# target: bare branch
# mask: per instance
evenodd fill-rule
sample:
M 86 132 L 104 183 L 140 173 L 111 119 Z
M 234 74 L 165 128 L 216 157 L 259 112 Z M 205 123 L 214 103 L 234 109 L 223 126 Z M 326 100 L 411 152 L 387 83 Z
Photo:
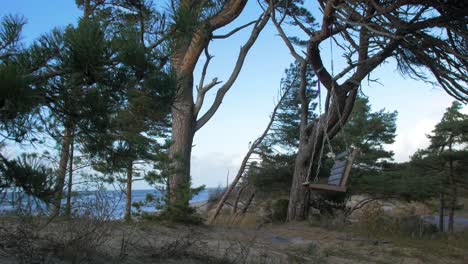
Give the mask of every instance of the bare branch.
M 284 31 L 276 19 L 275 13 L 275 9 L 271 7 L 274 4 L 270 3 L 270 14 L 271 12 L 272 21 L 277 29 L 278 32 L 286 45 L 290 51 L 291 55 L 299 62 L 301 63 L 306 60 L 305 59 L 299 55 L 296 51 L 294 47 L 286 35 Z
M 270 17 L 268 9 L 267 12 L 263 13 L 259 18 L 256 25 L 253 29 L 249 38 L 245 44 L 241 47 L 236 64 L 232 72 L 230 77 L 227 81 L 217 92 L 215 99 L 213 103 L 206 113 L 197 120 L 195 129 L 196 131 L 205 125 L 211 118 L 220 106 L 225 95 L 229 90 L 232 86 L 237 78 L 243 66 L 246 56 L 258 37 L 260 33 L 263 29 L 267 23 Z
M 200 89 L 199 87 L 198 91 L 197 98 L 194 108 L 194 116 L 197 116 L 199 112 L 203 105 L 204 99 L 206 95 L 206 93 L 216 85 L 221 83 L 221 81 L 218 81 L 215 77 L 212 81 L 205 86 Z
M 269 131 L 275 120 L 276 114 L 282 102 L 286 97 L 294 82 L 291 82 L 291 85 L 286 88 L 283 93 L 278 102 L 275 106 L 271 115 L 270 120 L 265 129 L 260 137 L 259 137 L 253 142 L 243 160 L 236 176 L 233 181 L 220 200 L 217 205 L 215 211 L 209 221 L 210 224 L 215 220 L 222 208 L 230 194 L 234 189 L 244 174 L 245 173 L 247 164 L 251 156 L 262 142 L 267 135 Z
M 247 27 L 256 23 L 257 23 L 257 20 L 254 20 L 242 26 L 238 27 L 226 34 L 222 35 L 214 35 L 213 34 L 212 39 L 224 39 L 229 37 L 241 30 Z

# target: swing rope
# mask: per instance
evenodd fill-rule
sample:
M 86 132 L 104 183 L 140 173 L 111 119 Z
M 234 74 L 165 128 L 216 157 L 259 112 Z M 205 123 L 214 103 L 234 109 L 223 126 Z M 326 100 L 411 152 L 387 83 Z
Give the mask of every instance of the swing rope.
M 325 126 L 323 127 L 324 139 L 321 143 L 321 145 L 317 167 L 314 179 L 313 178 L 314 183 L 318 182 L 318 178 L 321 166 L 323 155 L 323 151 L 326 142 L 328 146 L 333 159 L 335 159 L 335 153 L 332 147 L 331 141 L 328 134 L 328 128 L 329 122 L 330 110 L 327 110 L 325 122 Z M 331 95 L 329 99 L 332 104 L 336 97 L 336 93 L 334 79 L 334 65 L 333 42 L 332 29 L 333 25 L 330 25 L 329 29 L 330 31 L 330 56 L 331 72 L 332 80 Z M 319 117 L 323 116 L 322 115 L 322 102 L 320 84 L 320 79 L 318 79 L 318 85 L 317 89 L 319 100 L 318 104 L 319 106 Z M 336 104 L 336 110 L 339 118 L 338 123 L 340 127 L 342 132 L 344 132 L 344 129 L 342 117 L 338 104 Z M 314 154 L 312 154 L 307 174 L 306 182 L 310 182 L 311 172 L 313 166 Z M 316 140 L 319 135 L 320 121 L 317 125 L 316 136 Z M 345 141 L 346 150 L 350 149 L 345 136 L 343 136 L 343 140 Z M 316 76 L 318 77 L 318 72 L 316 72 Z

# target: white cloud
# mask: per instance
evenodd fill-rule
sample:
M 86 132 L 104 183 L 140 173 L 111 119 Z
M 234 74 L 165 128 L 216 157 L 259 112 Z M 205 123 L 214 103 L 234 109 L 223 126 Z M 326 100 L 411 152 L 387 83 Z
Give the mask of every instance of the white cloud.
M 209 187 L 226 186 L 226 178 L 229 173 L 229 184 L 237 173 L 240 165 L 243 158 L 243 154 L 223 153 L 206 153 L 199 155 L 192 155 L 191 164 L 191 173 L 194 187 L 205 184 Z
M 410 156 L 417 150 L 428 146 L 429 140 L 426 135 L 431 133 L 438 121 L 433 119 L 424 119 L 417 122 L 412 126 L 407 126 L 404 130 L 400 129 L 397 130 L 397 136 L 394 144 L 387 147 L 395 152 L 395 161 L 400 162 L 408 161 Z

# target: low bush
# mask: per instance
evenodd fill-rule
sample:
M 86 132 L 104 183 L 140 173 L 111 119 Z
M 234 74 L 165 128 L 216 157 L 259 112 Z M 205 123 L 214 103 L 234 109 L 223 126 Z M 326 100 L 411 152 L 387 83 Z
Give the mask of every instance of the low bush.
M 359 214 L 357 223 L 355 225 L 358 231 L 368 236 L 391 235 L 396 235 L 419 239 L 423 239 L 432 238 L 437 232 L 437 227 L 434 225 L 426 222 L 421 216 L 413 214 L 410 212 L 397 216 L 391 216 L 385 213 L 380 202 L 374 202 L 364 207 Z

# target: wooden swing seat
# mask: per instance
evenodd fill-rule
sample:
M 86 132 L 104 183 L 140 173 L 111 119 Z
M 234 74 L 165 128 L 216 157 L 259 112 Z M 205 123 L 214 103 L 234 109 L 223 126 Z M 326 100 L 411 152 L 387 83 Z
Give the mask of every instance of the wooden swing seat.
M 346 184 L 355 158 L 357 153 L 357 149 L 351 149 L 353 150 L 343 152 L 339 154 L 335 157 L 335 162 L 332 168 L 331 167 L 330 175 L 328 179 L 327 184 L 314 183 L 308 182 L 303 183 L 303 187 L 304 186 L 310 189 L 327 191 L 342 192 L 346 192 Z

